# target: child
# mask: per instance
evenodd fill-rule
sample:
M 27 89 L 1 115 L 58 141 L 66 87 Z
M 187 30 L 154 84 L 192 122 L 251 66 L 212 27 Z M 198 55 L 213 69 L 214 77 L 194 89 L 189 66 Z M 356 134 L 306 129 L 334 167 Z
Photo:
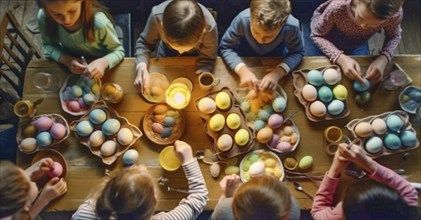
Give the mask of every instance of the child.
M 163 212 L 153 215 L 156 203 L 154 185 L 154 181 L 144 165 L 136 165 L 117 173 L 114 172 L 108 181 L 104 183 L 106 187 L 101 187 L 100 191 L 89 198 L 83 203 L 72 217 L 72 219 L 143 219 L 196 219 L 198 215 L 202 212 L 208 200 L 208 192 L 201 172 L 197 160 L 193 156 L 191 146 L 182 141 L 176 141 L 174 145 L 175 153 L 180 160 L 188 181 L 190 193 L 187 198 L 182 200 L 178 206 L 173 210 L 168 212 Z
M 383 29 L 385 34 L 385 39 L 383 43 L 383 47 L 376 59 L 371 63 L 365 75 L 365 78 L 375 83 L 382 79 L 385 67 L 391 60 L 395 49 L 399 43 L 401 38 L 401 24 L 403 15 L 402 6 L 405 0 L 330 0 L 318 7 L 315 11 L 311 20 L 311 38 L 320 50 L 330 58 L 331 62 L 336 63 L 340 66 L 345 75 L 352 80 L 365 81 L 361 72 L 360 65 L 353 59 L 346 55 L 368 55 L 367 41 L 372 36 Z
M 282 220 L 291 219 L 295 220 L 300 218 L 300 210 L 294 198 L 290 194 L 287 187 L 279 179 L 269 175 L 265 175 L 253 178 L 240 186 L 240 177 L 234 174 L 232 175 L 226 176 L 221 180 L 220 185 L 223 192 L 213 213 L 211 219 L 219 219 L 223 220 L 238 219 L 244 220 L 263 219 L 277 219 Z
M 273 91 L 277 85 L 279 80 L 285 76 L 299 65 L 304 55 L 304 51 L 299 23 L 299 21 L 291 15 L 291 8 L 289 0 L 252 0 L 250 4 L 250 8 L 243 11 L 235 17 L 230 26 L 226 31 L 222 38 L 219 46 L 221 55 L 223 59 L 232 70 L 240 76 L 240 86 L 249 86 L 266 90 Z M 240 56 L 276 56 L 283 57 L 282 62 L 278 65 L 269 73 L 267 73 L 259 83 L 254 73 L 245 65 Z
M 414 187 L 406 180 L 391 170 L 379 164 L 366 154 L 361 146 L 353 145 L 347 150 L 347 144 L 342 143 L 336 152 L 331 166 L 324 178 L 315 196 L 311 212 L 314 219 L 378 219 L 419 219 L 420 217 L 414 210 L 418 204 L 418 194 Z M 336 190 L 341 172 L 345 169 L 349 162 L 352 162 L 364 169 L 367 174 L 379 183 L 370 183 L 366 184 L 358 182 L 348 187 L 345 195 L 344 202 L 339 202 L 335 207 L 333 204 L 333 196 Z M 364 190 L 360 191 L 362 186 Z M 415 215 L 411 216 L 414 211 Z
M 216 23 L 212 15 L 207 8 L 193 0 L 168 0 L 158 5 L 153 7 L 145 27 L 136 43 L 136 69 L 137 75 L 134 83 L 137 88 L 147 90 L 149 83 L 148 61 L 152 51 L 156 51 L 156 57 L 177 56 L 182 54 L 191 55 L 199 54 L 199 57 L 196 63 L 197 69 L 196 73 L 199 74 L 203 72 L 212 72 L 217 54 L 218 36 Z
M 45 58 L 64 64 L 72 73 L 79 74 L 83 73 L 94 79 L 98 79 L 102 77 L 107 69 L 111 69 L 123 60 L 124 56 L 124 49 L 109 18 L 110 17 L 105 8 L 99 4 L 96 0 L 40 0 L 42 8 L 38 14 L 38 18 L 39 26 L 42 38 Z M 81 55 L 94 60 L 88 64 L 81 60 Z
M 56 177 L 49 180 L 39 194 L 39 192 L 35 181 L 44 176 L 53 167 L 53 160 L 50 158 L 45 158 L 40 160 L 24 171 L 9 161 L 4 160 L 0 160 L 0 220 L 19 219 L 35 219 L 42 210 L 49 202 L 63 194 L 67 191 L 67 186 L 65 181 Z

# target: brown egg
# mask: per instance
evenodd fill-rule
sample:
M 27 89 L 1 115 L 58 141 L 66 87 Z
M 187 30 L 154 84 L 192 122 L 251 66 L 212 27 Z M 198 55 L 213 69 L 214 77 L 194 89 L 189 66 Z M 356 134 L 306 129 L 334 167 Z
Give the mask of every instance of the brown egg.
M 263 128 L 257 133 L 256 138 L 259 143 L 268 143 L 271 139 L 273 135 L 273 130 L 271 128 L 267 127 L 266 127 L 264 128 Z
M 154 108 L 153 113 L 156 114 L 164 114 L 168 111 L 168 107 L 165 105 L 158 105 Z
M 37 130 L 34 125 L 30 124 L 24 128 L 23 132 L 23 136 L 26 138 L 31 137 L 35 137 L 37 133 Z
M 370 136 L 373 132 L 373 130 L 370 124 L 371 123 L 366 122 L 362 122 L 356 125 L 354 130 L 356 134 L 360 137 L 366 137 Z

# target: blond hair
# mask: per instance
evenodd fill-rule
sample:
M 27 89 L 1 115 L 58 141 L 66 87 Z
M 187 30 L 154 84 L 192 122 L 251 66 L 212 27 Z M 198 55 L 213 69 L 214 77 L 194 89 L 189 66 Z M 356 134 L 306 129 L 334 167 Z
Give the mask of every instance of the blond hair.
M 170 43 L 174 43 L 179 46 L 186 45 L 195 45 L 200 39 L 202 34 L 205 27 L 205 20 L 203 12 L 196 0 L 174 0 L 168 4 L 164 11 L 163 16 L 163 26 L 164 32 L 166 37 Z
M 388 19 L 397 13 L 404 3 L 404 0 L 362 0 L 362 2 L 366 4 L 370 11 L 380 19 L 384 20 Z
M 264 175 L 252 179 L 246 183 L 242 184 L 237 190 L 234 196 L 232 205 L 233 213 L 236 219 L 246 220 L 261 219 L 286 219 L 289 217 L 291 206 L 291 196 L 286 186 L 277 178 L 268 175 Z
M 278 28 L 282 25 L 284 21 L 291 12 L 291 6 L 289 0 L 251 0 L 250 6 L 251 20 L 254 24 L 256 24 L 263 28 L 263 30 L 273 30 Z

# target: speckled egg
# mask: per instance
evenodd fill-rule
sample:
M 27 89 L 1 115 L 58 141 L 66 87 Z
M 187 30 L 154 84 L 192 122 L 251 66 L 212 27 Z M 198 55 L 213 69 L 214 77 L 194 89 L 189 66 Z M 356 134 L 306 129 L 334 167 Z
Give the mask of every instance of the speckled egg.
M 66 132 L 66 128 L 63 124 L 59 123 L 54 123 L 50 130 L 50 132 L 53 138 L 57 140 L 59 140 L 63 138 L 65 136 Z
M 301 170 L 306 170 L 310 168 L 313 164 L 313 158 L 310 156 L 305 156 L 300 160 L 298 165 Z
M 332 90 L 328 87 L 327 86 L 323 86 L 319 88 L 318 93 L 318 97 L 321 101 L 326 103 L 331 101 L 333 98 L 333 94 Z
M 123 155 L 123 161 L 125 165 L 131 165 L 135 164 L 139 157 L 139 156 L 138 152 L 134 149 L 130 149 L 126 151 Z
M 25 153 L 31 153 L 36 150 L 37 146 L 37 140 L 34 138 L 31 137 L 23 139 L 21 143 L 20 144 L 20 149 Z
M 378 118 L 374 119 L 371 123 L 371 127 L 373 128 L 374 133 L 378 134 L 376 135 L 381 135 L 385 134 L 387 130 L 387 126 L 385 121 L 384 120 L 380 118 Z
M 389 149 L 390 150 L 398 150 L 402 144 L 400 138 L 396 134 L 388 133 L 390 134 L 386 134 L 386 136 L 384 138 L 384 143 L 385 147 Z
M 400 138 L 403 146 L 408 147 L 412 147 L 416 146 L 417 142 L 417 138 L 415 133 L 409 130 L 406 130 L 402 132 L 401 131 Z
M 366 83 L 361 83 L 357 81 L 354 81 L 352 85 L 354 90 L 361 93 L 362 92 L 363 92 L 367 91 L 370 87 L 371 84 L 369 80 L 365 79 L 364 78 L 365 82 Z
M 216 95 L 215 100 L 216 104 L 218 108 L 222 110 L 226 110 L 230 108 L 231 104 L 231 99 L 229 94 L 225 92 L 220 92 Z
M 307 101 L 313 101 L 317 99 L 317 90 L 313 85 L 307 84 L 303 87 L 302 92 L 302 97 Z
M 245 129 L 239 129 L 235 134 L 235 135 L 234 139 L 236 144 L 240 146 L 244 146 L 245 145 L 249 142 L 250 136 L 249 132 Z
M 398 116 L 394 114 L 392 114 L 387 117 L 386 122 L 387 128 L 392 131 L 398 131 L 398 130 L 402 129 L 403 125 L 404 125 L 404 121 Z
M 218 131 L 222 130 L 225 124 L 225 118 L 221 113 L 220 115 L 219 113 L 212 116 L 209 121 L 209 125 L 210 129 L 214 131 Z
M 256 120 L 253 124 L 253 129 L 257 132 L 266 126 L 266 123 L 262 120 Z
M 116 142 L 112 140 L 107 140 L 109 141 L 104 142 L 101 147 L 100 151 L 102 156 L 107 157 L 112 155 L 116 152 L 117 146 Z
M 308 72 L 307 78 L 309 83 L 315 86 L 321 86 L 323 84 L 324 80 L 323 76 L 321 72 L 317 70 L 312 70 Z
M 272 129 L 268 127 L 265 127 L 263 128 L 257 132 L 256 139 L 259 143 L 267 143 L 271 140 L 273 135 L 273 131 Z
M 156 123 L 156 122 L 152 124 L 152 131 L 159 134 L 163 132 L 164 128 L 162 124 L 158 123 Z
M 279 113 L 283 112 L 286 108 L 287 103 L 285 98 L 284 98 L 280 96 L 279 96 L 275 98 L 272 103 L 272 107 L 275 112 Z
M 327 111 L 326 107 L 322 102 L 318 101 L 313 101 L 315 102 L 311 103 L 309 109 L 311 114 L 316 117 L 322 117 L 326 115 Z
M 335 116 L 339 115 L 343 112 L 345 107 L 344 102 L 336 99 L 329 103 L 329 104 L 327 108 L 329 114 L 333 116 Z
M 101 128 L 104 134 L 104 135 L 109 136 L 116 134 L 119 130 L 121 125 L 120 124 L 119 120 L 112 118 L 111 119 L 107 119 L 102 126 L 102 128 Z
M 383 148 L 384 147 L 382 139 L 380 137 L 374 136 L 375 137 L 371 137 L 365 142 L 364 147 L 367 152 L 372 154 L 376 154 L 380 152 Z
M 230 150 L 233 145 L 233 140 L 231 136 L 227 134 L 224 134 L 220 136 L 217 141 L 217 145 L 218 149 L 222 151 L 226 151 Z
M 100 109 L 93 109 L 89 114 L 89 120 L 94 124 L 99 125 L 97 124 L 102 124 L 107 118 L 107 116 L 104 110 Z
M 49 130 L 52 126 L 54 122 L 53 122 L 51 118 L 44 116 L 43 116 L 39 118 L 35 121 L 35 126 L 38 131 L 45 131 Z
M 235 113 L 230 113 L 227 117 L 226 119 L 226 123 L 228 127 L 229 128 L 234 130 L 240 127 L 241 123 L 241 119 L 239 115 Z
M 281 125 L 282 127 L 283 121 L 283 116 L 278 114 L 273 114 L 269 117 L 268 124 L 272 129 L 276 129 L 280 127 Z
M 91 122 L 87 120 L 82 120 L 84 121 L 80 121 L 76 126 L 76 131 L 79 136 L 85 137 L 89 135 L 93 132 L 94 128 L 94 127 Z
M 346 99 L 348 95 L 348 91 L 347 91 L 346 87 L 340 84 L 336 85 L 333 89 L 333 94 L 336 99 L 342 100 L 342 101 Z
M 121 128 L 117 135 L 117 139 L 118 143 L 124 146 L 128 145 L 133 141 L 134 135 L 133 137 L 133 132 L 128 128 Z
M 373 130 L 371 126 L 368 122 L 360 122 L 355 126 L 354 130 L 357 135 L 357 136 L 362 137 L 366 137 L 370 136 L 373 132 Z
M 215 112 L 216 108 L 216 104 L 214 100 L 208 97 L 205 97 L 201 99 L 200 100 L 198 103 L 198 107 L 200 112 L 207 114 L 211 114 L 211 113 Z
M 329 85 L 334 85 L 339 82 L 340 78 L 340 76 L 338 72 L 335 69 L 329 68 L 323 72 L 323 78 L 325 83 Z
M 265 172 L 265 164 L 263 162 L 257 161 L 250 165 L 249 171 L 248 172 L 251 178 L 252 177 L 259 176 L 264 174 Z
M 91 147 L 97 147 L 101 146 L 104 142 L 105 141 L 105 137 L 102 131 L 101 130 L 97 130 L 93 132 L 89 137 L 88 145 Z
M 176 121 L 173 117 L 167 116 L 166 116 L 163 121 L 164 126 L 167 127 L 171 127 L 175 125 Z
M 283 153 L 290 152 L 292 149 L 292 147 L 290 143 L 288 142 L 282 141 L 278 143 L 276 147 L 276 149 Z
M 50 133 L 45 131 L 41 132 L 37 135 L 36 140 L 37 140 L 37 144 L 42 147 L 45 147 L 51 145 L 52 141 L 53 141 L 53 139 Z

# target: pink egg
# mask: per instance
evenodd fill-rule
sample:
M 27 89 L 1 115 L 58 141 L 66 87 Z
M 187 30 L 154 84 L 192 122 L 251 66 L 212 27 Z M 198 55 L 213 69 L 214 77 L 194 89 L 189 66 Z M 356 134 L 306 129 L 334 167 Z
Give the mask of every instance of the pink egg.
M 84 99 L 80 97 L 80 98 L 77 99 L 78 103 L 79 103 L 80 109 L 85 109 L 88 107 L 84 104 L 86 103 L 82 100 Z
M 53 122 L 49 117 L 43 116 L 39 118 L 35 121 L 35 126 L 38 131 L 46 131 L 48 130 L 52 127 L 53 123 Z
M 59 140 L 63 138 L 65 136 L 66 130 L 65 126 L 60 123 L 56 123 L 51 127 L 50 132 L 51 134 L 54 139 Z
M 63 168 L 61 164 L 57 162 L 54 161 L 52 169 L 48 172 L 48 175 L 52 178 L 56 177 L 60 177 L 63 173 Z
M 276 149 L 277 149 L 282 152 L 284 153 L 286 152 L 290 152 L 292 148 L 291 144 L 287 142 L 281 142 L 277 145 Z
M 79 112 L 80 110 L 80 106 L 78 101 L 70 101 L 68 104 L 68 106 L 69 110 L 75 112 Z
M 274 134 L 272 137 L 272 138 L 269 143 L 269 146 L 273 148 L 276 148 L 279 140 L 280 138 L 281 137 L 277 134 Z
M 280 127 L 283 123 L 283 116 L 282 116 L 278 114 L 273 114 L 269 117 L 268 121 L 268 125 L 272 128 L 275 129 Z
M 152 126 L 152 131 L 156 133 L 161 134 L 163 132 L 164 128 L 162 124 L 158 123 L 153 123 Z

